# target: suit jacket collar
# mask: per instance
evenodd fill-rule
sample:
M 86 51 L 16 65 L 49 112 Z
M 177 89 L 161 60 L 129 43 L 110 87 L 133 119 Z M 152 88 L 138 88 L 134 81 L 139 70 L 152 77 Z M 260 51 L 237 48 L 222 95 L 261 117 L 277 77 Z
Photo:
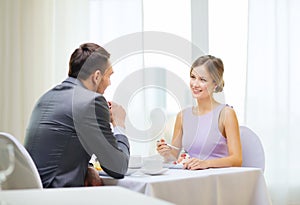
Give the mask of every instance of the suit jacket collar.
M 82 83 L 79 79 L 73 77 L 69 77 L 67 78 L 62 82 L 65 83 L 69 83 L 75 85 L 77 85 L 86 89 L 87 89 Z

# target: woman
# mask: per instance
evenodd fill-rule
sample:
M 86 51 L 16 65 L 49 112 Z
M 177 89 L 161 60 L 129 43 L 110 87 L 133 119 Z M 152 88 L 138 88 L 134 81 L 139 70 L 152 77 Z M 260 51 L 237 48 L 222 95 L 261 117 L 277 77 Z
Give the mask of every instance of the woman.
M 222 167 L 241 166 L 242 162 L 242 154 L 238 121 L 234 110 L 225 104 L 221 104 L 214 99 L 213 92 L 221 92 L 224 86 L 223 75 L 224 69 L 222 60 L 210 55 L 206 55 L 198 58 L 193 64 L 190 71 L 190 88 L 193 96 L 197 101 L 197 106 L 187 108 L 178 113 L 175 124 L 172 142 L 173 148 L 165 143 L 164 140 L 160 140 L 157 145 L 157 150 L 165 159 L 165 161 L 176 161 L 181 150 L 173 147 L 183 148 L 191 157 L 185 161 L 184 168 L 193 170 L 210 168 L 215 167 Z M 178 162 L 183 159 L 179 158 Z

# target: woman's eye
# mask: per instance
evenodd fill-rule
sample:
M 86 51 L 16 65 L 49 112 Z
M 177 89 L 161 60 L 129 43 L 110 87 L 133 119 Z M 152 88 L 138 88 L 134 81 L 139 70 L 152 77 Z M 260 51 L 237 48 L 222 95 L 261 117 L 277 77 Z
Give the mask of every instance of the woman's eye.
M 193 75 L 191 75 L 190 78 L 195 79 L 195 76 Z
M 206 82 L 207 82 L 207 80 L 203 78 L 200 78 L 201 81 Z

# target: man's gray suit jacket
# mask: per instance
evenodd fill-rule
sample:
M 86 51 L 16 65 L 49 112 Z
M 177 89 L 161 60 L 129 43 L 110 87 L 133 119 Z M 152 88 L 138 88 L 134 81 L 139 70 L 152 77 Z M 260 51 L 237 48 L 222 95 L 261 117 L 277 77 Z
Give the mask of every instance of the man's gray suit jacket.
M 31 156 L 37 167 L 44 187 L 59 187 L 84 186 L 84 180 L 91 154 L 95 154 L 105 172 L 111 176 L 117 178 L 123 178 L 128 168 L 129 150 L 129 143 L 127 137 L 123 134 L 113 134 L 110 124 L 110 114 L 106 99 L 100 94 L 91 91 L 85 88 L 81 82 L 75 78 L 69 77 L 61 84 L 56 86 L 41 97 L 35 105 L 26 133 L 25 142 L 25 146 Z

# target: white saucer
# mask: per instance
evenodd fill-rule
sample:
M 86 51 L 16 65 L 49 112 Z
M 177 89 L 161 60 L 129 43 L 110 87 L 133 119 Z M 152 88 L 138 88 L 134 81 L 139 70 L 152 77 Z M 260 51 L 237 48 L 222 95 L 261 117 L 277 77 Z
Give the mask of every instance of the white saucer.
M 169 168 L 163 168 L 159 170 L 152 170 L 140 169 L 141 172 L 145 174 L 152 175 L 159 175 L 164 173 L 169 170 L 167 169 Z
M 138 169 L 136 169 L 128 168 L 127 172 L 126 172 L 125 176 L 129 176 L 138 171 Z
M 139 170 L 140 169 L 128 169 L 125 175 L 125 176 L 129 176 L 133 174 Z M 100 174 L 98 175 L 103 176 L 109 176 L 107 173 L 102 170 L 97 172 Z
M 127 167 L 130 169 L 140 169 L 142 165 L 132 165 Z

